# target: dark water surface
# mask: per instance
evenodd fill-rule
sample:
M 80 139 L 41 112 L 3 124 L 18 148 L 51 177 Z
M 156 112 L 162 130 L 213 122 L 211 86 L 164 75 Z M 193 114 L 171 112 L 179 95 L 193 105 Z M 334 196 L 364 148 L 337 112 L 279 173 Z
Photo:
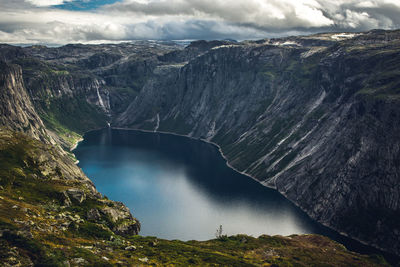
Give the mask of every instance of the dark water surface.
M 195 240 L 205 240 L 214 238 L 216 229 L 221 225 L 225 234 L 231 235 L 241 233 L 257 237 L 262 234 L 277 235 L 285 235 L 309 233 L 323 234 L 343 243 L 348 247 L 363 252 L 370 252 L 369 248 L 347 238 L 341 236 L 313 221 L 303 212 L 276 191 L 265 187 L 248 177 L 238 173 L 228 167 L 215 146 L 199 141 L 172 135 L 112 129 L 104 129 L 87 133 L 84 140 L 74 152 L 79 161 L 79 165 L 95 184 L 98 190 L 112 200 L 121 201 L 129 207 L 135 217 L 139 219 L 142 225 L 141 235 L 149 235 L 167 239 Z

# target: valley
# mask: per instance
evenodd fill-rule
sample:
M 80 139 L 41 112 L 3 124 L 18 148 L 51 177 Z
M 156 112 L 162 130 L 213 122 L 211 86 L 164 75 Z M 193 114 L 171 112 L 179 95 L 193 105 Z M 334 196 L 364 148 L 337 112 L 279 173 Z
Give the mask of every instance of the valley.
M 138 41 L 113 45 L 69 45 L 53 48 L 41 46 L 18 47 L 0 44 L 0 87 L 2 91 L 0 117 L 4 158 L 8 157 L 8 146 L 19 146 L 22 152 L 33 148 L 19 143 L 34 144 L 36 150 L 52 149 L 43 156 L 34 152 L 19 160 L 16 154 L 14 162 L 2 167 L 2 187 L 8 190 L 2 201 L 15 202 L 37 197 L 29 195 L 20 200 L 14 193 L 15 179 L 32 179 L 33 183 L 40 182 L 33 175 L 55 181 L 54 190 L 63 195 L 70 189 L 83 190 L 98 211 L 100 217 L 87 227 L 95 227 L 110 214 L 104 211 L 105 205 L 119 211 L 122 217 L 108 223 L 107 236 L 121 233 L 118 229 L 120 222 L 130 234 L 139 232 L 139 224 L 122 203 L 118 205 L 98 194 L 92 183 L 74 163 L 76 159 L 70 150 L 86 131 L 109 126 L 119 128 L 173 133 L 217 144 L 228 162 L 234 169 L 253 178 L 263 185 L 275 189 L 317 221 L 352 238 L 393 254 L 400 255 L 400 168 L 400 112 L 399 107 L 400 31 L 375 30 L 353 35 L 321 34 L 254 41 L 195 41 L 186 47 L 170 41 Z M 192 246 L 201 249 L 203 245 L 218 245 L 219 240 L 202 243 L 175 243 L 171 241 L 159 241 L 162 245 Z M 46 216 L 54 216 L 65 203 L 57 196 L 58 206 Z M 87 217 L 89 210 L 78 211 L 79 217 Z M 79 203 L 72 202 L 71 213 L 80 207 Z M 264 245 L 264 238 L 250 240 Z

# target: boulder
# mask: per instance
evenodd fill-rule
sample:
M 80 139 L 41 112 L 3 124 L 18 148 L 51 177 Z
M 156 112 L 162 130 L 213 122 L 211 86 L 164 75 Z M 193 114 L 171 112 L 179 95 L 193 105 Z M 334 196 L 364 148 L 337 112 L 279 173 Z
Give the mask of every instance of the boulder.
M 82 203 L 85 199 L 86 201 L 86 195 L 84 191 L 80 189 L 74 188 L 70 188 L 72 189 L 68 189 L 66 192 L 70 198 L 80 203 Z
M 136 247 L 134 246 L 128 246 L 124 249 L 127 251 L 135 251 L 136 249 Z
M 69 207 L 73 204 L 72 203 L 67 193 L 66 192 L 62 192 L 61 199 L 62 202 L 64 206 Z
M 136 235 L 139 233 L 140 229 L 140 223 L 137 221 L 133 219 L 131 220 L 127 220 L 117 225 L 112 229 L 116 234 L 125 236 Z
M 99 209 L 93 208 L 88 211 L 86 215 L 88 220 L 95 221 L 97 221 L 101 219 L 101 215 L 99 211 L 97 210 Z

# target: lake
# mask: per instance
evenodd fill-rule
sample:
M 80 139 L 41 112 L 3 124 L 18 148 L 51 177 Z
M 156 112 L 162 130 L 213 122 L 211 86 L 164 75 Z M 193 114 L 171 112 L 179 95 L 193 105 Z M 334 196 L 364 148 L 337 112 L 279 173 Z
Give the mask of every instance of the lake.
M 79 165 L 101 193 L 113 200 L 125 203 L 130 209 L 132 213 L 142 224 L 141 235 L 169 239 L 192 240 L 205 240 L 215 238 L 216 229 L 222 224 L 223 234 L 232 235 L 241 233 L 256 237 L 262 234 L 275 235 L 284 235 L 314 233 L 326 235 L 333 239 L 345 244 L 348 248 L 367 253 L 375 252 L 375 250 L 350 239 L 342 236 L 310 219 L 307 215 L 276 191 L 265 187 L 248 177 L 240 174 L 228 167 L 216 147 L 210 144 L 184 137 L 165 134 L 106 128 L 88 133 L 74 152 L 79 161 Z

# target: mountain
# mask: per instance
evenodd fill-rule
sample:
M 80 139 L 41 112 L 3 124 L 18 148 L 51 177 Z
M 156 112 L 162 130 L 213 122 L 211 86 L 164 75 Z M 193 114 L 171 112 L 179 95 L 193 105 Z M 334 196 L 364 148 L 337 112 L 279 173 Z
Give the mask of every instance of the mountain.
M 196 251 L 192 264 L 219 262 L 213 252 L 203 250 L 210 245 L 235 263 L 240 259 L 227 256 L 242 241 L 234 239 L 224 240 L 233 246 L 223 250 L 218 240 L 207 243 L 163 241 L 130 236 L 139 232 L 140 225 L 123 204 L 114 202 L 99 194 L 91 182 L 74 163 L 74 157 L 69 151 L 86 131 L 107 126 L 175 133 L 217 144 L 229 165 L 266 186 L 275 188 L 316 220 L 336 230 L 375 247 L 400 255 L 400 182 L 400 130 L 399 90 L 400 86 L 400 31 L 374 31 L 355 34 L 338 34 L 332 33 L 244 42 L 220 41 L 196 41 L 186 47 L 170 42 L 139 41 L 114 45 L 71 45 L 55 48 L 41 46 L 19 47 L 0 45 L 0 152 L 2 167 L 0 219 L 3 247 L 13 251 L 13 257 L 23 262 L 24 255 L 31 259 L 25 264 L 81 258 L 90 264 L 105 263 L 115 254 L 129 261 L 125 248 L 142 246 L 146 252 L 138 252 L 143 258 L 132 259 L 136 264 L 157 252 L 165 256 L 148 261 L 155 263 L 174 262 L 166 253 L 172 249 Z M 283 258 L 293 264 L 299 264 L 299 254 L 280 251 L 262 238 L 255 240 L 245 237 L 252 244 L 238 252 L 253 255 L 250 261 L 242 264 L 279 263 L 271 259 Z M 280 237 L 279 242 L 300 247 L 299 242 L 309 248 L 324 244 L 327 248 L 333 245 L 318 238 L 295 237 L 296 242 Z M 341 255 L 330 255 L 334 261 L 351 263 L 356 258 L 368 264 L 376 264 L 376 259 L 362 257 L 334 247 Z M 59 254 L 50 252 L 61 242 L 66 250 Z M 260 252 L 273 255 L 258 258 L 257 245 L 266 248 Z M 323 263 L 320 250 L 310 258 Z M 15 220 L 6 217 L 10 210 L 15 211 Z M 39 225 L 39 229 L 33 229 L 30 222 Z

